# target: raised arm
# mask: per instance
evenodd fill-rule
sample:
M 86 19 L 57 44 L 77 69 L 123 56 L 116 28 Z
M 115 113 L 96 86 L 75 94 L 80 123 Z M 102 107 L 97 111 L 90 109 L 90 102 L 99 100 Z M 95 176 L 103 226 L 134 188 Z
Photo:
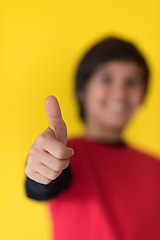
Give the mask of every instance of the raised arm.
M 47 200 L 51 198 L 56 196 L 65 188 L 70 184 L 71 178 L 71 172 L 69 166 L 69 159 L 73 154 L 73 149 L 66 147 L 67 139 L 67 130 L 65 122 L 63 121 L 59 105 L 57 99 L 53 96 L 48 96 L 45 101 L 45 105 L 48 118 L 50 123 L 48 128 L 41 134 L 37 138 L 34 143 L 30 148 L 26 167 L 25 172 L 27 176 L 26 181 L 26 192 L 27 196 L 33 199 L 38 200 Z

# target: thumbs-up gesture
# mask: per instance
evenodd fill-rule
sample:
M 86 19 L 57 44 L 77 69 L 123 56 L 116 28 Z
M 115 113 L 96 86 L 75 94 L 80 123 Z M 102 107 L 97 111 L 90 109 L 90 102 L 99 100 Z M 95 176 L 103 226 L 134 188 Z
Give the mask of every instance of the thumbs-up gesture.
M 26 175 L 33 180 L 40 183 L 45 184 L 49 184 L 53 180 L 57 178 L 61 173 L 63 169 L 67 168 L 69 165 L 69 159 L 73 154 L 73 149 L 66 147 L 67 139 L 67 130 L 65 122 L 63 121 L 59 105 L 57 99 L 53 96 L 48 96 L 45 101 L 45 106 L 48 117 L 50 124 L 48 128 L 44 132 L 38 136 L 36 140 L 29 150 L 29 154 L 25 171 Z

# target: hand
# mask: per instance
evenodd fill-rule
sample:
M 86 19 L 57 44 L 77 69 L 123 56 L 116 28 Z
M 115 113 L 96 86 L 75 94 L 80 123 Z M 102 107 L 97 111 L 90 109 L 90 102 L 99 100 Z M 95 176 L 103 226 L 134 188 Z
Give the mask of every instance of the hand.
M 48 96 L 45 101 L 45 106 L 48 117 L 50 124 L 48 128 L 44 132 L 38 136 L 36 140 L 29 150 L 29 154 L 25 171 L 26 175 L 33 180 L 40 183 L 45 184 L 49 184 L 53 180 L 57 178 L 61 173 L 63 169 L 67 168 L 69 165 L 69 159 L 74 153 L 73 149 L 66 147 L 67 139 L 67 130 L 65 122 L 63 121 L 59 105 L 57 99 L 53 96 Z

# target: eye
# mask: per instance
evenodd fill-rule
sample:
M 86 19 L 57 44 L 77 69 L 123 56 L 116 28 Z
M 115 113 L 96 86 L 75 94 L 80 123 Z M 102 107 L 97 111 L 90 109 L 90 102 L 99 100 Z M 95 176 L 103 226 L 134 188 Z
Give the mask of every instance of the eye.
M 102 82 L 107 83 L 108 84 L 112 82 L 112 80 L 111 76 L 107 75 L 102 75 L 101 78 Z
M 140 80 L 136 78 L 132 77 L 131 77 L 127 79 L 125 83 L 126 86 L 129 87 L 135 87 L 140 85 Z

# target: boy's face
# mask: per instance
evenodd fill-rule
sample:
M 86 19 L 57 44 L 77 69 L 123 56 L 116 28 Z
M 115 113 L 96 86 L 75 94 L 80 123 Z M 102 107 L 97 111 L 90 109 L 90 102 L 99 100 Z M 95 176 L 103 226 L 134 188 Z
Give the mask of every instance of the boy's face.
M 142 102 L 145 88 L 142 69 L 138 65 L 132 61 L 113 60 L 98 66 L 96 70 L 92 75 L 87 84 L 82 94 L 81 95 L 81 99 L 83 103 L 86 122 L 86 124 L 91 124 L 97 126 L 108 127 L 118 129 L 123 129 L 128 121 L 132 116 L 135 111 Z

